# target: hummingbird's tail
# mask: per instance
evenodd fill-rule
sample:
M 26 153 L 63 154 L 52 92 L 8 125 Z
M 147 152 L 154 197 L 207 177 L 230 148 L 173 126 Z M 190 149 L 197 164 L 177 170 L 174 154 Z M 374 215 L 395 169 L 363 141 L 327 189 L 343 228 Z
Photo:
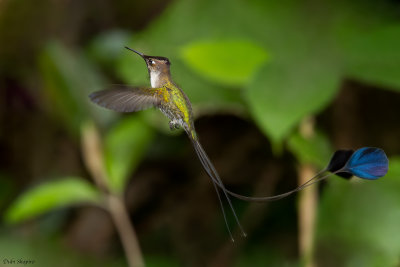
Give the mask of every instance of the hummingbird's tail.
M 322 176 L 322 174 L 326 172 L 326 170 L 323 170 L 311 178 L 301 185 L 294 189 L 284 193 L 272 196 L 262 197 L 251 197 L 238 194 L 227 189 L 225 189 L 226 193 L 238 199 L 251 202 L 265 202 L 279 200 L 299 191 L 300 191 L 305 188 L 323 180 L 334 174 L 336 174 L 336 172 L 331 173 Z
M 243 229 L 237 216 L 228 194 L 228 191 L 223 184 L 215 168 L 209 159 L 207 155 L 197 138 L 190 138 L 197 154 L 202 164 L 208 175 L 212 180 L 215 189 L 217 193 L 227 228 L 233 242 L 234 240 L 230 228 L 227 221 L 225 212 L 221 198 L 219 188 L 222 189 L 223 192 L 231 209 L 237 224 L 243 236 L 247 236 Z M 193 135 L 188 135 L 191 137 Z
M 264 202 L 278 200 L 284 198 L 309 186 L 325 179 L 332 175 L 338 172 L 332 172 L 326 175 L 322 175 L 328 170 L 326 169 L 321 171 L 307 181 L 303 184 L 292 190 L 278 195 L 273 196 L 261 197 L 252 197 L 241 195 L 226 189 L 215 168 L 208 157 L 206 153 L 202 147 L 196 136 L 189 134 L 190 139 L 202 165 L 210 178 L 211 178 L 219 200 L 227 228 L 233 242 L 234 240 L 231 231 L 226 218 L 225 210 L 224 209 L 219 190 L 220 188 L 223 192 L 231 209 L 238 226 L 243 236 L 247 236 L 243 229 L 237 216 L 233 206 L 230 199 L 230 196 L 246 201 L 253 202 Z
M 280 194 L 272 196 L 262 197 L 252 197 L 241 195 L 226 189 L 221 180 L 215 168 L 209 159 L 207 155 L 197 138 L 191 138 L 193 145 L 200 160 L 207 173 L 212 180 L 214 184 L 214 186 L 218 186 L 224 193 L 226 197 L 234 215 L 237 222 L 243 234 L 245 235 L 239 222 L 230 200 L 228 194 L 238 199 L 251 202 L 265 202 L 279 200 L 299 191 L 305 188 L 323 180 L 336 173 L 337 172 L 333 172 L 326 175 L 321 175 L 328 171 L 325 169 L 321 171 L 304 183 L 296 188 L 287 192 Z M 218 190 L 217 192 L 219 197 Z

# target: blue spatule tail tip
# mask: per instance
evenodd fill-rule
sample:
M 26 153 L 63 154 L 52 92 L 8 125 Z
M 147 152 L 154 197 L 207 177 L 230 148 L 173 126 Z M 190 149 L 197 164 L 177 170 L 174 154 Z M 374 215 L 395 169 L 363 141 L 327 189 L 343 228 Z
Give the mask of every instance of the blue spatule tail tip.
M 364 179 L 374 180 L 384 176 L 388 170 L 388 159 L 385 153 L 382 149 L 378 148 L 370 147 L 363 147 L 354 152 L 343 167 L 343 171 Z

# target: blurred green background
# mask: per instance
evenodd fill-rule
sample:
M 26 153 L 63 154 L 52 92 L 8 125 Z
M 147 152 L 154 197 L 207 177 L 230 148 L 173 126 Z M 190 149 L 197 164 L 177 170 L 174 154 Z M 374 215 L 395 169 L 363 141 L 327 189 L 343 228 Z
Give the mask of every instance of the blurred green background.
M 107 182 L 112 192 L 123 197 L 148 266 L 400 266 L 400 1 L 326 0 L 322 1 L 202 0 L 149 1 L 1 0 L 0 5 L 0 245 L 0 266 L 14 266 L 4 261 L 12 259 L 35 260 L 34 266 L 126 266 L 127 262 L 119 238 L 108 213 L 102 207 L 102 195 L 93 182 L 93 170 L 85 154 L 84 135 L 99 134 Z M 186 93 L 193 104 L 197 130 L 203 145 L 228 188 L 241 194 L 265 196 L 284 192 L 296 187 L 302 168 L 323 169 L 335 149 L 355 149 L 365 146 L 381 147 L 387 152 L 390 162 L 388 175 L 378 181 L 344 180 L 334 176 L 318 186 L 317 201 L 305 209 L 317 212 L 312 248 L 308 255 L 301 253 L 299 219 L 300 194 L 275 202 L 256 205 L 233 200 L 248 237 L 237 236 L 234 245 L 230 242 L 214 190 L 183 131 L 170 132 L 167 121 L 159 111 L 149 110 L 134 114 L 119 114 L 100 108 L 89 102 L 88 94 L 114 84 L 149 85 L 148 76 L 144 61 L 124 48 L 125 44 L 146 54 L 168 57 L 172 63 L 171 70 L 175 81 Z M 232 216 L 228 215 L 230 224 L 235 225 Z

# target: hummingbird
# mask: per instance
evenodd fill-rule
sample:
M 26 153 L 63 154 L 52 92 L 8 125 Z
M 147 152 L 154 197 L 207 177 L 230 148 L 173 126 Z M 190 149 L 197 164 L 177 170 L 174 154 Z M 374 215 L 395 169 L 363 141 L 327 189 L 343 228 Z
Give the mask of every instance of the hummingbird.
M 169 120 L 169 126 L 171 130 L 182 128 L 188 136 L 200 161 L 209 177 L 211 178 L 219 200 L 226 226 L 232 241 L 234 241 L 226 216 L 219 189 L 221 189 L 228 203 L 233 215 L 242 235 L 246 236 L 235 211 L 227 191 L 214 166 L 201 145 L 197 134 L 194 125 L 192 106 L 186 94 L 174 82 L 171 77 L 170 68 L 171 64 L 168 58 L 157 56 L 149 56 L 128 47 L 125 48 L 135 53 L 144 59 L 149 73 L 151 87 L 128 87 L 120 86 L 116 88 L 99 91 L 90 94 L 89 97 L 93 102 L 103 107 L 119 112 L 134 112 L 153 107 L 158 108 Z
M 388 169 L 388 160 L 383 150 L 378 148 L 372 148 L 364 147 L 354 152 L 353 150 L 339 150 L 335 152 L 327 167 L 318 173 L 303 184 L 292 190 L 278 195 L 263 197 L 251 197 L 238 194 L 227 189 L 224 185 L 219 175 L 204 149 L 201 145 L 195 129 L 191 103 L 186 95 L 173 81 L 171 77 L 170 68 L 171 63 L 168 58 L 157 56 L 149 56 L 128 47 L 124 47 L 140 56 L 145 60 L 149 74 L 151 87 L 132 87 L 120 86 L 116 88 L 94 92 L 88 96 L 93 102 L 103 107 L 119 112 L 134 112 L 153 107 L 158 108 L 169 120 L 169 126 L 171 130 L 182 128 L 188 136 L 203 167 L 210 178 L 216 191 L 227 229 L 232 241 L 234 241 L 226 216 L 219 189 L 223 192 L 242 235 L 246 236 L 231 201 L 230 196 L 243 200 L 253 202 L 264 202 L 282 199 L 309 186 L 325 179 L 334 174 L 348 179 L 352 176 L 356 176 L 360 178 L 371 180 L 377 179 L 385 175 Z

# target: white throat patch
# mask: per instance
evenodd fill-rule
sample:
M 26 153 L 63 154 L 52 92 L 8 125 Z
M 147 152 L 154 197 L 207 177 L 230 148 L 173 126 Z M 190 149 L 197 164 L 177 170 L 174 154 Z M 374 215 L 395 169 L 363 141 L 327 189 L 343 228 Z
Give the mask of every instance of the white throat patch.
M 150 73 L 150 79 L 151 85 L 154 89 L 155 88 L 159 87 L 159 78 L 160 72 L 152 71 Z

